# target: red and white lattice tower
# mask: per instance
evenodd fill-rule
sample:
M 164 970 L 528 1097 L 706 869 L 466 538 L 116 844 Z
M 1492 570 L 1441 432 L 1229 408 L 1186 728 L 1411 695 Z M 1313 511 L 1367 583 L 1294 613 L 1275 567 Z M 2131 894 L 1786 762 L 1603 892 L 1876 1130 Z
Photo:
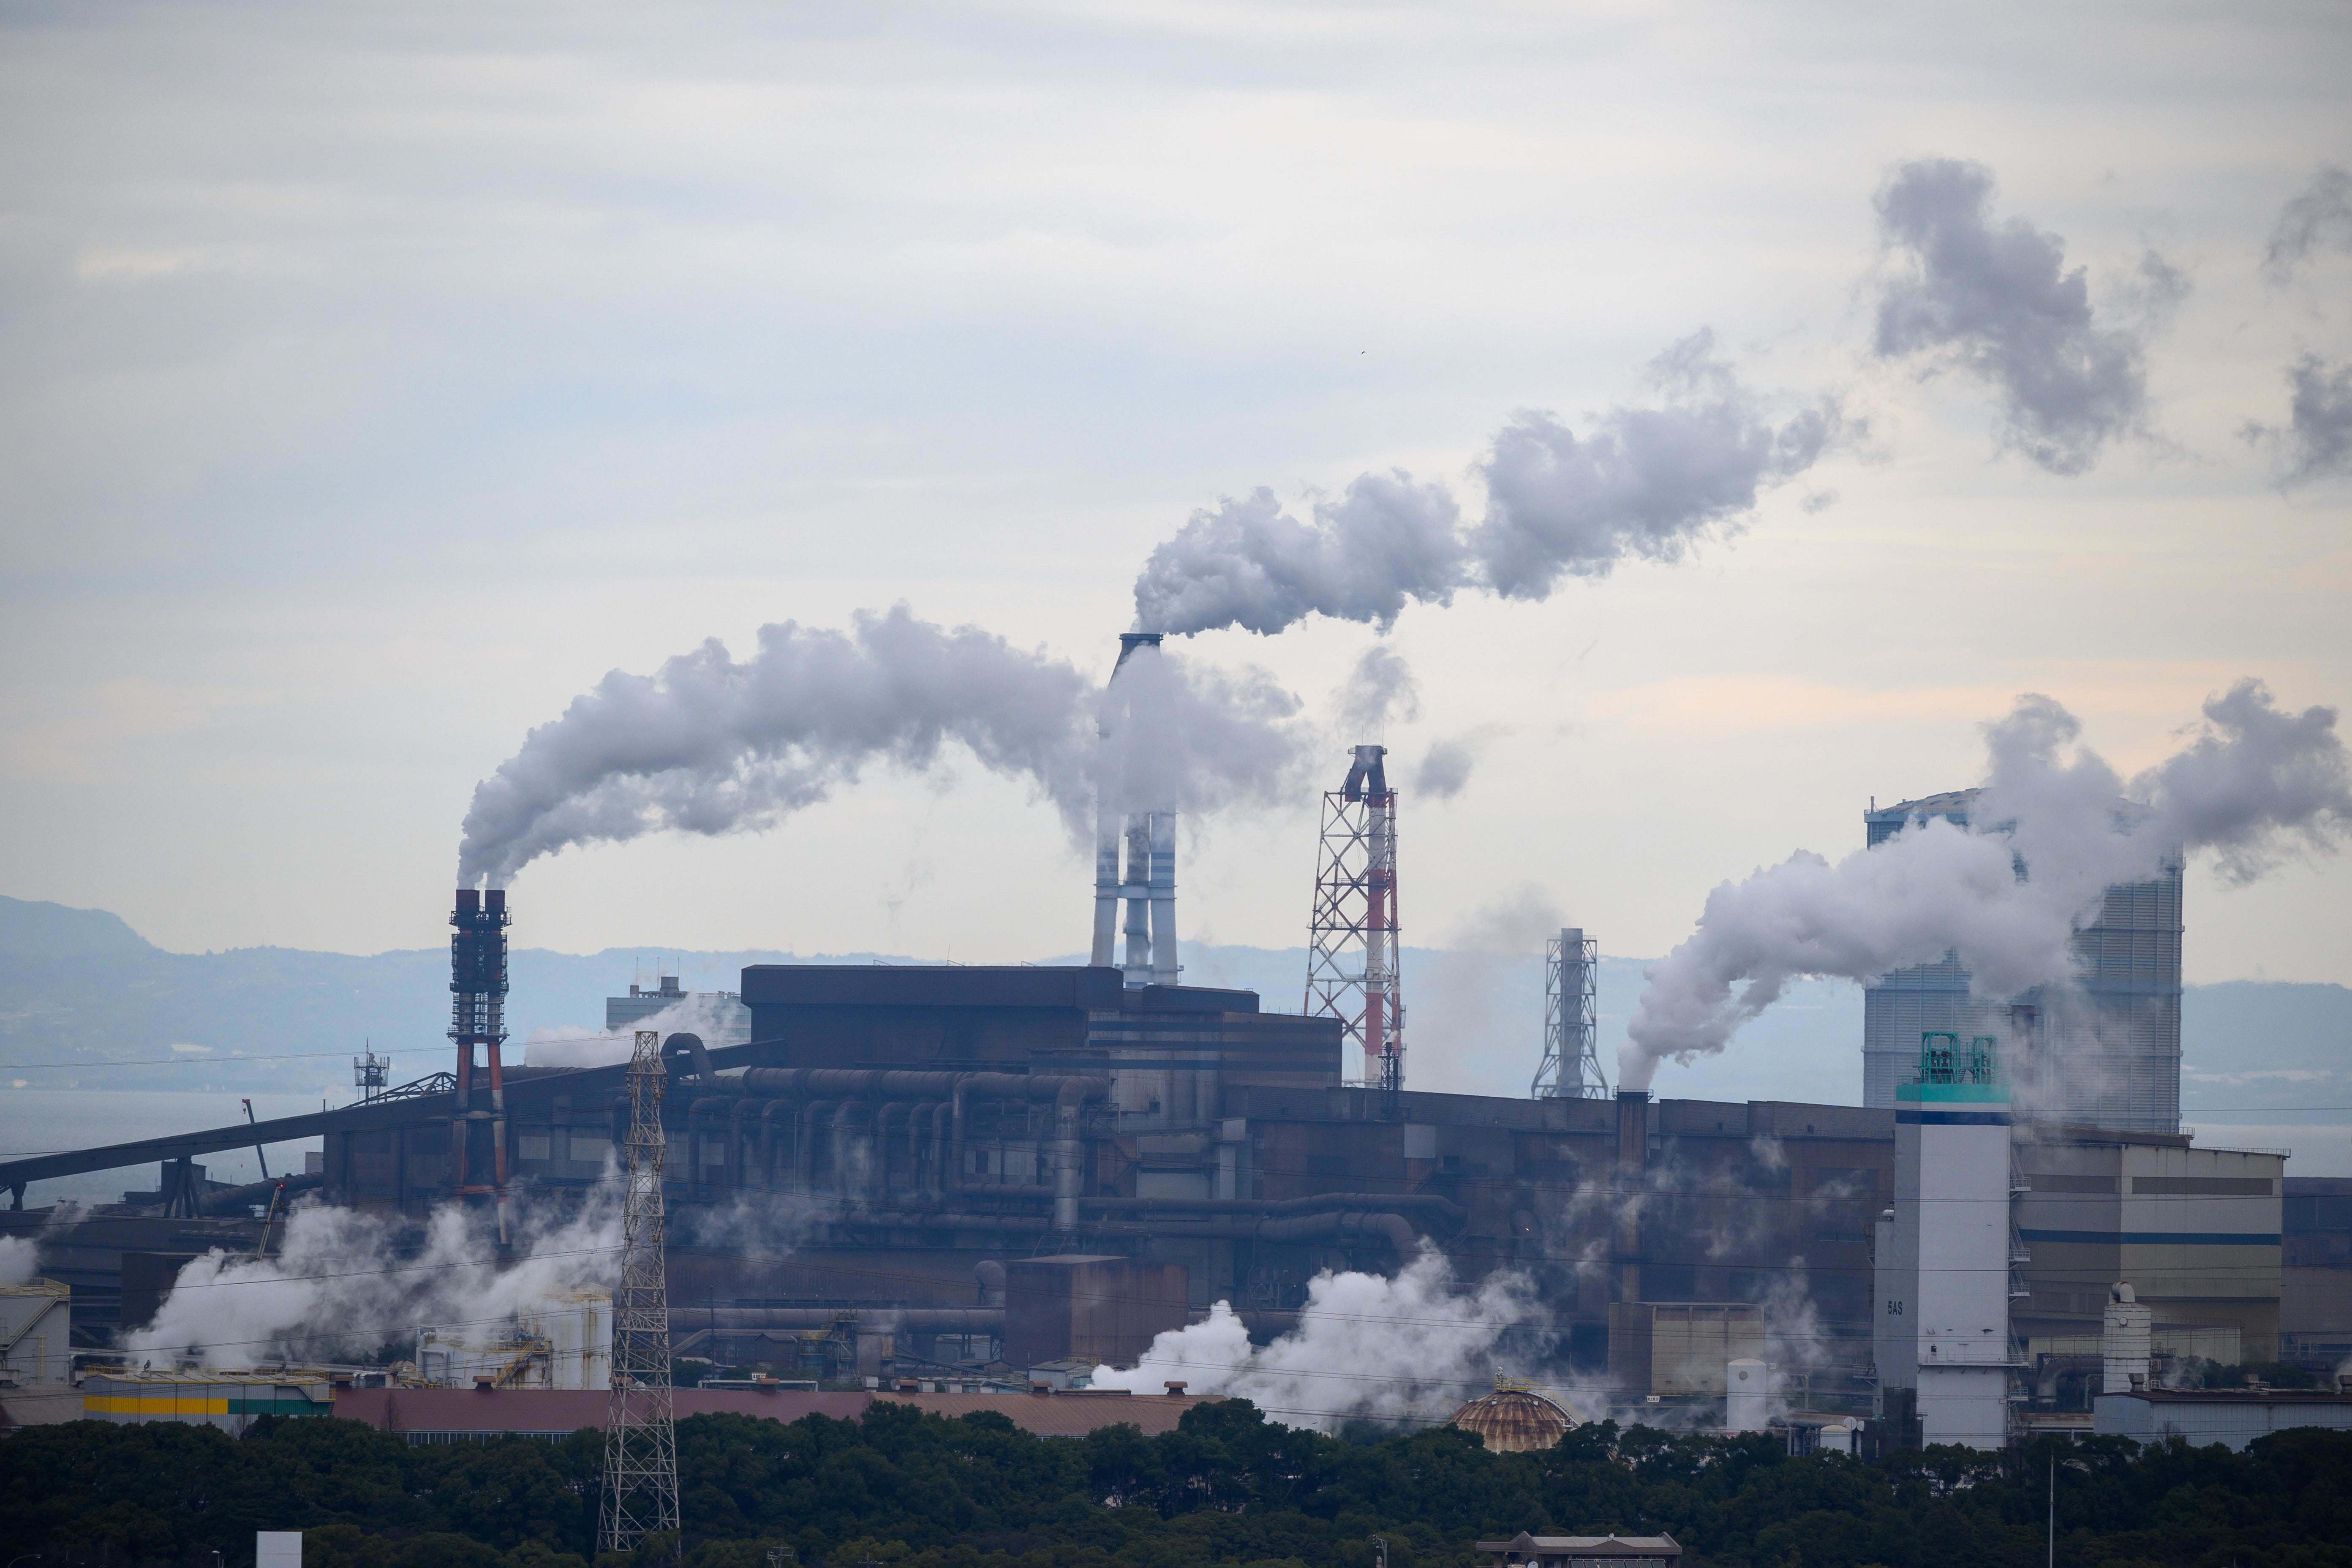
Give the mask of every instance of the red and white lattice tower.
M 1339 1018 L 1347 1039 L 1362 1051 L 1364 1084 L 1395 1093 L 1404 1083 L 1404 1049 L 1399 962 L 1396 863 L 1396 795 L 1384 778 L 1384 746 L 1358 745 L 1343 787 L 1324 795 L 1321 839 L 1310 930 L 1305 1013 Z

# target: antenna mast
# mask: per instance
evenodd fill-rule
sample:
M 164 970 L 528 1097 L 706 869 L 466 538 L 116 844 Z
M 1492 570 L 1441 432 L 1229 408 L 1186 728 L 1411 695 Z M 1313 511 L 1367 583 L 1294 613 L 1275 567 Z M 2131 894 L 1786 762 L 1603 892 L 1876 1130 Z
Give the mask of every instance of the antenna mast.
M 599 1552 L 633 1552 L 646 1533 L 680 1529 L 665 1258 L 663 1172 L 666 1144 L 660 1116 L 666 1076 L 656 1031 L 639 1030 L 627 1078 L 632 1119 L 627 1141 L 623 1252 L 619 1283 L 614 1293 L 612 1370 L 599 1538 Z
M 1345 1039 L 1363 1051 L 1364 1084 L 1385 1091 L 1390 1114 L 1398 1112 L 1404 1069 L 1396 873 L 1396 794 L 1384 779 L 1384 746 L 1359 745 L 1342 789 L 1325 793 L 1304 1012 L 1341 1019 Z
M 1597 942 L 1580 928 L 1567 928 L 1547 943 L 1544 1056 L 1530 1088 L 1531 1098 L 1609 1099 L 1609 1090 L 1597 1053 Z

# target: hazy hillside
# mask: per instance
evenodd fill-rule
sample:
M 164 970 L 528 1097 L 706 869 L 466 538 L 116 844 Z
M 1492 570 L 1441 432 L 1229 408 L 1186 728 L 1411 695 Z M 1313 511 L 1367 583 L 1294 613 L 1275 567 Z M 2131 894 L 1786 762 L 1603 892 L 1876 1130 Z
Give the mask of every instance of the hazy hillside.
M 357 956 L 268 948 L 188 955 L 157 950 L 111 913 L 0 898 L 0 1063 L 37 1087 L 318 1089 L 348 1080 L 344 1058 L 368 1043 L 395 1056 L 397 1077 L 437 1069 L 446 1055 L 446 957 L 439 948 Z M 2189 988 L 2185 1000 L 2186 1099 L 2192 1106 L 2305 1108 L 2345 1103 L 2347 1047 L 2352 1047 L 2352 991 L 2337 985 L 2237 982 Z M 1421 1088 L 1524 1094 L 1538 1058 L 1542 1005 L 1541 961 L 1534 956 L 1404 950 L 1412 1081 Z M 1662 1073 L 1661 1093 L 1707 1098 L 1853 1101 L 1859 1092 L 1860 993 L 1842 982 L 1793 985 L 1787 999 L 1747 1028 L 1723 1058 Z M 819 956 L 630 948 L 579 956 L 526 948 L 513 954 L 509 1023 L 518 1040 L 541 1028 L 602 1026 L 604 998 L 667 966 L 691 989 L 734 989 L 741 966 L 755 962 L 875 962 L 874 953 Z M 1186 980 L 1258 990 L 1269 1008 L 1299 1007 L 1305 951 L 1185 944 Z M 1614 1051 L 1641 984 L 1642 960 L 1604 957 L 1600 980 L 1604 1065 L 1614 1079 Z M 228 1065 L 231 1056 L 285 1058 L 308 1052 L 310 1059 Z M 190 1066 L 108 1068 L 175 1058 Z

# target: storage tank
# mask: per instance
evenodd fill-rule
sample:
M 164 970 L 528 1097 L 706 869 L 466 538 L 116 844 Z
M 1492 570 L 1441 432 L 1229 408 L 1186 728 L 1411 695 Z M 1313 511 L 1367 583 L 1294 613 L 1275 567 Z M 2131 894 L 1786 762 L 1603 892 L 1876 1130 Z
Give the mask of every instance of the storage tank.
M 1725 1432 L 1730 1434 L 1766 1431 L 1769 1417 L 1769 1379 L 1768 1363 L 1754 1358 L 1738 1358 L 1727 1363 Z
M 2149 1374 L 2152 1346 L 2152 1308 L 2137 1302 L 2134 1286 L 2123 1281 L 2111 1286 L 2109 1301 L 2104 1312 L 2102 1340 L 2103 1373 L 2101 1393 L 2111 1394 L 2129 1393 L 2137 1377 L 2145 1387 Z
M 518 1313 L 518 1327 L 521 1332 L 548 1343 L 550 1385 L 557 1389 L 604 1390 L 610 1387 L 613 1321 L 611 1291 L 602 1287 L 584 1287 L 557 1292 L 543 1304 Z

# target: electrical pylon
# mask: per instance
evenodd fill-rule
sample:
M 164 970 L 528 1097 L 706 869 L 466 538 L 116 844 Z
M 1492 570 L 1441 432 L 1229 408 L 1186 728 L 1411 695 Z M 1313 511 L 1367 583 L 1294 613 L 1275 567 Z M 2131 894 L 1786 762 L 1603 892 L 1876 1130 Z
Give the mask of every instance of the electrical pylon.
M 679 1507 L 665 1262 L 663 1175 L 666 1144 L 661 1115 L 666 1074 L 656 1031 L 637 1031 L 627 1081 L 632 1117 L 627 1139 L 623 1250 L 619 1281 L 614 1294 L 612 1370 L 598 1551 L 633 1552 L 645 1534 L 679 1530 Z

